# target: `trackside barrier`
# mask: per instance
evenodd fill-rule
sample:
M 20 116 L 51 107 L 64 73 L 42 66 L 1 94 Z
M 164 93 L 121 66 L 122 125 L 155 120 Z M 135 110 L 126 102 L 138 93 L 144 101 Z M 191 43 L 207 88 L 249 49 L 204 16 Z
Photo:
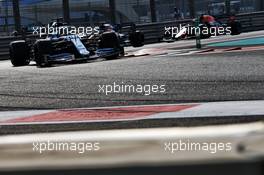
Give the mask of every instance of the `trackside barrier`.
M 263 160 L 264 154 L 263 148 L 264 144 L 263 135 L 264 131 L 264 127 L 263 123 L 253 123 L 249 124 L 184 128 L 169 128 L 147 129 L 118 130 L 98 131 L 69 132 L 63 133 L 49 133 L 21 135 L 0 136 L 0 174 L 5 174 L 9 172 L 36 170 L 55 170 L 60 169 L 69 170 L 73 170 L 77 168 L 94 168 L 92 169 L 127 167 L 148 166 L 175 165 L 194 165 L 227 162 L 246 162 L 250 163 Z M 247 174 L 262 175 L 260 166 L 256 166 L 249 172 L 246 165 L 247 173 L 244 173 L 243 166 L 240 166 L 241 175 Z M 79 144 L 76 148 L 70 149 L 66 146 L 74 144 Z M 88 143 L 90 147 L 82 150 L 80 146 Z M 203 143 L 207 148 L 196 146 Z M 205 173 L 200 174 L 208 174 L 209 164 Z M 62 143 L 65 146 L 54 146 Z M 187 147 L 187 145 L 194 144 L 195 146 Z M 224 168 L 229 172 L 230 168 Z M 65 175 L 70 173 L 61 173 Z M 225 175 L 230 173 L 221 173 Z

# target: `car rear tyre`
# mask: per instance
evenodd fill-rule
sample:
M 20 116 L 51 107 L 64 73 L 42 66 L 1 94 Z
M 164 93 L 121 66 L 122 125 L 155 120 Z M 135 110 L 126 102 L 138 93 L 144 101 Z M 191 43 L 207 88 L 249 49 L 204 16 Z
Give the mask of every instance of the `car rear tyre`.
M 231 35 L 238 35 L 242 33 L 242 26 L 240 22 L 236 21 L 234 23 L 233 21 L 230 25 L 231 29 Z
M 101 35 L 99 41 L 100 39 L 99 44 L 99 48 L 119 48 L 120 46 L 120 42 L 118 37 L 116 33 L 114 32 L 106 32 Z
M 112 48 L 116 50 L 116 54 L 109 56 L 104 56 L 105 59 L 110 60 L 117 59 L 124 51 L 123 47 L 121 47 L 120 42 L 118 35 L 114 32 L 107 32 L 103 33 L 100 37 L 99 45 L 99 49 L 110 48 Z
M 137 32 L 133 32 L 129 34 L 129 38 L 130 42 L 133 47 L 140 47 L 144 46 L 144 34 L 140 31 L 135 31 Z
M 15 41 L 10 43 L 9 49 L 10 59 L 13 66 L 25 66 L 29 64 L 30 62 L 30 51 L 29 47 L 24 40 L 20 40 L 22 41 Z

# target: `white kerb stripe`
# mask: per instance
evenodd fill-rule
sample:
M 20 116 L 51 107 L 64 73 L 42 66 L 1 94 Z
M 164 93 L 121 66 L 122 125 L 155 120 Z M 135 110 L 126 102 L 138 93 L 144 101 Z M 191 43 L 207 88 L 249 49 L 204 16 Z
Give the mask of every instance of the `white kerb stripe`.
M 169 112 L 156 114 L 146 117 L 149 119 L 153 119 L 174 118 L 183 118 L 204 117 L 215 117 L 236 116 L 244 116 L 263 115 L 264 118 L 264 101 L 237 101 L 233 102 L 217 102 L 203 103 L 195 107 L 187 109 L 177 112 Z

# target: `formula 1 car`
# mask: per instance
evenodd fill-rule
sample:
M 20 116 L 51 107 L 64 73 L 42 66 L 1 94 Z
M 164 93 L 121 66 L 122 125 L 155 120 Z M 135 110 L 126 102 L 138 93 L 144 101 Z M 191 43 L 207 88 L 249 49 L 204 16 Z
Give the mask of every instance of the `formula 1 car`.
M 90 59 L 94 59 L 91 57 L 95 55 L 108 59 L 114 59 L 120 56 L 124 55 L 124 44 L 120 34 L 112 30 L 112 25 L 104 25 L 105 29 L 102 30 L 99 34 L 95 35 L 88 36 L 70 35 L 60 35 L 56 34 L 49 35 L 44 39 L 37 39 L 36 41 L 24 40 L 15 41 L 10 43 L 10 55 L 11 63 L 15 66 L 23 66 L 28 65 L 31 61 L 35 61 L 38 67 L 44 67 L 49 66 L 54 63 L 63 63 L 77 61 L 85 61 Z M 65 25 L 59 22 L 53 22 L 51 26 L 57 27 Z
M 183 26 L 181 26 L 181 27 L 177 33 L 168 33 L 164 34 L 161 40 L 161 41 L 169 43 L 172 42 L 179 40 L 188 39 L 195 39 L 197 36 L 196 32 L 199 36 L 201 39 L 206 39 L 211 37 L 212 36 L 210 32 L 202 32 L 205 31 L 210 31 L 210 28 L 214 26 L 208 26 L 204 24 L 200 24 L 196 27 L 195 25 L 187 24 Z
M 51 33 L 53 34 L 48 34 L 46 38 L 44 39 L 31 40 L 27 39 L 22 40 L 14 41 L 10 43 L 9 48 L 11 63 L 15 66 L 23 66 L 28 65 L 31 61 L 35 61 L 38 67 L 43 67 L 51 65 L 52 63 L 69 62 L 74 61 L 85 60 L 89 59 L 90 53 L 85 47 L 81 41 L 79 35 L 60 35 L 57 33 Z M 63 26 L 68 27 L 61 22 L 57 21 L 51 23 L 51 27 L 58 27 Z
M 90 54 L 89 52 L 82 43 L 79 37 L 74 35 L 68 35 L 70 36 L 65 36 L 57 38 L 52 38 L 40 39 L 36 40 L 36 42 L 32 44 L 24 40 L 15 41 L 10 43 L 10 55 L 11 63 L 15 66 L 24 66 L 29 64 L 31 60 L 35 61 L 38 67 L 43 67 L 51 65 L 52 63 L 65 62 L 85 60 L 89 59 Z
M 193 24 L 188 24 L 181 27 L 179 31 L 173 36 L 168 32 L 163 36 L 162 41 L 167 42 L 173 42 L 177 40 L 186 39 L 193 39 L 197 37 L 197 35 L 202 39 L 206 39 L 211 37 L 214 36 L 230 34 L 233 35 L 238 35 L 241 33 L 241 29 L 242 27 L 240 22 L 236 20 L 235 19 L 234 17 L 230 17 L 230 18 L 227 24 L 222 23 L 219 21 L 215 20 L 215 18 L 209 15 L 202 15 L 198 24 L 199 25 L 194 25 L 195 21 L 196 20 L 193 20 Z

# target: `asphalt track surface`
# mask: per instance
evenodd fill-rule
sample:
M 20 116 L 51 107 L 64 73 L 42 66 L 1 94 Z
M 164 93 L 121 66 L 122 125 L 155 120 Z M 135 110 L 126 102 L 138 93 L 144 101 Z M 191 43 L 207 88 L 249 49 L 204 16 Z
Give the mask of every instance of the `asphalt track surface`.
M 178 55 L 174 54 L 166 55 L 154 55 L 126 58 L 116 60 L 106 61 L 101 59 L 87 63 L 79 64 L 56 65 L 49 68 L 36 68 L 33 62 L 30 66 L 22 67 L 12 67 L 9 61 L 0 61 L 0 110 L 43 109 L 57 109 L 72 108 L 113 106 L 178 103 L 187 102 L 228 101 L 241 100 L 264 100 L 264 50 L 261 51 L 235 52 L 226 53 L 194 55 Z M 115 83 L 119 84 L 138 85 L 165 85 L 166 93 L 153 93 L 147 96 L 142 93 L 115 93 L 106 95 L 105 93 L 99 92 L 99 85 L 112 85 Z M 144 46 L 146 48 L 155 47 L 159 49 L 168 46 L 167 42 L 160 44 Z M 173 43 L 174 45 L 194 43 L 194 41 L 183 41 Z

